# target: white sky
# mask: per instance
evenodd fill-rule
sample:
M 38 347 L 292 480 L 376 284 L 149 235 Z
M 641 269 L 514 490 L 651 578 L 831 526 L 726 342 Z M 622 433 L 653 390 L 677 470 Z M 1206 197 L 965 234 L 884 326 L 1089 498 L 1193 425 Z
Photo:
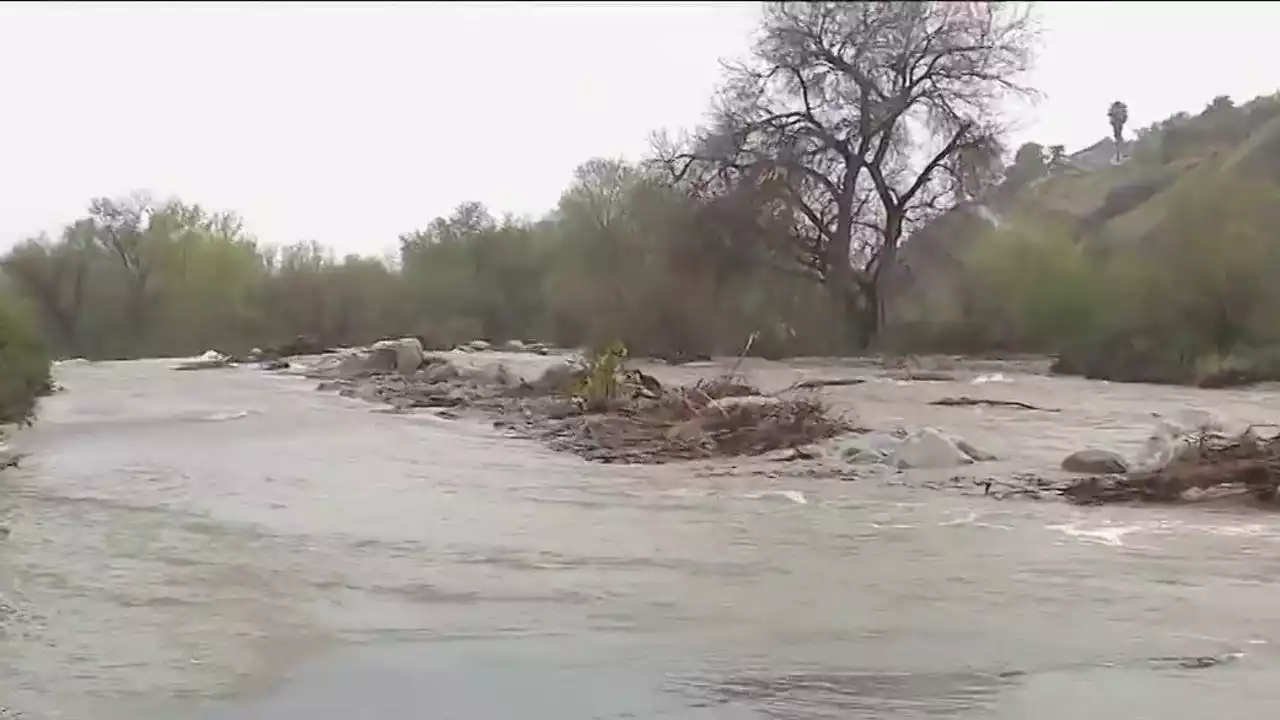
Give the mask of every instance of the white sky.
M 539 214 L 553 206 L 577 164 L 593 156 L 640 156 L 653 129 L 689 127 L 700 121 L 719 74 L 717 59 L 742 53 L 757 10 L 752 3 L 144 3 L 0 3 L 0 248 L 40 230 L 53 230 L 82 212 L 91 197 L 143 189 L 241 213 L 257 236 L 274 243 L 313 238 L 341 250 L 381 254 L 395 247 L 398 234 L 419 227 L 466 199 L 481 200 L 497 213 Z M 1197 112 L 1215 95 L 1228 94 L 1240 101 L 1279 89 L 1274 67 L 1280 3 L 1045 2 L 1039 7 L 1045 34 L 1037 71 L 1028 79 L 1045 97 L 1020 119 L 1017 137 L 1078 149 L 1107 135 L 1106 107 L 1117 98 L 1128 103 L 1133 128 L 1182 110 Z

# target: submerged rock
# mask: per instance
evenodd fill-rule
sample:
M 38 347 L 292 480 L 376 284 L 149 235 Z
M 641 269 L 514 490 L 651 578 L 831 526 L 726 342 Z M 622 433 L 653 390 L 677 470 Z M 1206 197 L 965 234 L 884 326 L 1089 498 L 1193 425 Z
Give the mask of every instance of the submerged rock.
M 175 370 L 185 371 L 207 369 L 211 369 L 228 367 L 234 363 L 233 358 L 230 357 L 213 350 L 209 350 L 197 358 L 179 364 L 174 367 Z
M 1064 459 L 1061 464 L 1062 469 L 1069 472 L 1100 475 L 1111 474 L 1123 474 L 1129 470 L 1127 461 L 1119 454 L 1111 451 L 1096 449 L 1085 449 L 1071 454 Z

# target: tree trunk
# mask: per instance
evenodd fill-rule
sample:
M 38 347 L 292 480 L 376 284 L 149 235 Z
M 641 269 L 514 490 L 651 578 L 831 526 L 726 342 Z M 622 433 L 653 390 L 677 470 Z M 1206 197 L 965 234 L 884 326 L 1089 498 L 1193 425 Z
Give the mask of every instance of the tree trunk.
M 854 348 L 860 352 L 869 349 L 879 331 L 878 311 L 873 312 L 868 308 L 878 306 L 878 300 L 870 303 L 868 293 L 851 277 L 842 283 L 828 282 L 827 289 L 835 304 L 842 312 L 845 330 L 853 329 Z M 877 293 L 871 292 L 869 297 L 875 297 Z

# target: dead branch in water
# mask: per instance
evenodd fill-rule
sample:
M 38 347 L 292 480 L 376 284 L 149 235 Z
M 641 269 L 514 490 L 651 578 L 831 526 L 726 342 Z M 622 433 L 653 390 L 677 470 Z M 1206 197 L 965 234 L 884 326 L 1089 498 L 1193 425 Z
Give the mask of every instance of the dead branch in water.
M 929 404 L 936 406 L 961 407 L 978 406 L 1008 407 L 1027 410 L 1047 412 L 1061 412 L 1057 409 L 1040 407 L 1018 401 L 976 398 L 963 396 L 961 397 L 948 397 L 933 401 Z
M 833 378 L 829 379 L 809 379 L 799 381 L 789 386 L 788 390 L 793 390 L 797 389 L 806 390 L 813 390 L 825 387 L 838 387 L 858 385 L 867 381 L 863 378 Z

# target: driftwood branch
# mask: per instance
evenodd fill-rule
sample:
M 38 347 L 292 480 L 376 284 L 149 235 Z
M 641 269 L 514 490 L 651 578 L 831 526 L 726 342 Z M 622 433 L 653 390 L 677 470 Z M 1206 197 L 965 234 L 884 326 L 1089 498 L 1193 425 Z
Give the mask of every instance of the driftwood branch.
M 983 406 L 1000 407 L 1006 407 L 1027 410 L 1047 412 L 1060 412 L 1060 409 L 1038 407 L 1030 404 L 1018 401 L 964 397 L 948 397 L 933 401 L 929 404 L 936 406 L 961 407 Z

